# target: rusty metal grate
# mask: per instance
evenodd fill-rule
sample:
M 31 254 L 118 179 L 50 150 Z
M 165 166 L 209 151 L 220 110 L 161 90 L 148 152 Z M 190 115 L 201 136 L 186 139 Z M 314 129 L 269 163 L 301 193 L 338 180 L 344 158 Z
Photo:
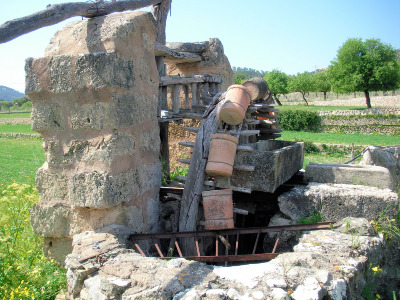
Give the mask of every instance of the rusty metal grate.
M 300 231 L 332 228 L 334 222 L 321 222 L 321 223 L 266 227 L 232 229 L 216 231 L 187 232 L 165 233 L 137 234 L 132 235 L 128 238 L 135 246 L 141 255 L 146 256 L 140 247 L 137 241 L 144 240 L 151 240 L 155 247 L 160 258 L 165 259 L 172 259 L 177 257 L 166 256 L 162 252 L 158 240 L 169 239 L 170 241 L 177 251 L 180 257 L 196 261 L 213 263 L 247 261 L 257 261 L 273 259 L 281 253 L 275 253 L 279 243 L 280 237 L 283 231 Z M 259 240 L 261 234 L 269 232 L 277 232 L 278 235 L 271 253 L 255 253 L 256 251 Z M 251 254 L 238 254 L 240 236 L 248 235 L 251 234 L 256 235 L 254 246 Z M 205 237 L 215 237 L 215 256 L 202 255 L 199 246 L 199 239 Z M 194 239 L 197 255 L 195 256 L 184 256 L 177 240 L 183 238 L 190 238 Z M 233 255 L 219 255 L 219 251 L 220 243 L 224 244 L 220 239 L 226 236 L 234 236 L 235 250 Z

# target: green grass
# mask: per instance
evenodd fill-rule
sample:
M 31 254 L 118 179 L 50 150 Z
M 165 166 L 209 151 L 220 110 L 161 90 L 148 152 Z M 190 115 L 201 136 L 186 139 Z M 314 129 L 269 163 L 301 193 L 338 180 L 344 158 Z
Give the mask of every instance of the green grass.
M 6 119 L 21 118 L 30 118 L 30 112 L 14 112 L 16 113 L 10 112 L 12 113 L 0 113 L 0 118 Z
M 310 162 L 319 163 L 327 163 L 338 164 L 342 164 L 350 160 L 351 159 L 350 155 L 340 154 L 336 154 L 316 153 L 305 153 L 304 158 L 303 168 L 305 168 Z M 358 164 L 361 159 L 361 157 L 354 163 Z
M 33 134 L 37 134 L 37 132 L 33 131 L 30 124 L 10 124 L 6 123 L 8 124 L 0 124 L 0 133 L 22 133 Z
M 321 133 L 290 131 L 283 131 L 282 136 L 278 139 L 291 141 L 298 140 L 307 140 L 311 141 L 315 143 L 336 144 L 341 144 L 350 145 L 353 143 L 356 145 L 368 145 L 385 146 L 396 145 L 400 144 L 400 136 L 382 135 L 377 135 L 373 134 L 369 135 L 365 134 L 353 134 L 331 133 Z
M 1 168 L 0 177 L 0 192 L 8 185 L 14 182 L 21 183 L 25 183 L 34 186 L 35 175 L 38 168 L 44 163 L 45 159 L 44 151 L 42 148 L 42 140 L 38 138 L 27 138 L 19 139 L 4 137 L 0 137 L 0 164 Z
M 356 106 L 329 106 L 303 105 L 287 105 L 283 104 L 282 106 L 276 106 L 275 108 L 279 109 L 280 111 L 293 110 L 298 110 L 319 111 L 325 111 L 344 110 L 364 110 L 368 109 L 366 107 Z

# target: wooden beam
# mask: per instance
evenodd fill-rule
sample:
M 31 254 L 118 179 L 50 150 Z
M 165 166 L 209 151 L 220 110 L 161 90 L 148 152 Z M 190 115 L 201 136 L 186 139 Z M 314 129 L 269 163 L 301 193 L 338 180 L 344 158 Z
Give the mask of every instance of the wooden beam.
M 215 97 L 214 101 L 215 107 L 202 122 L 196 138 L 195 145 L 193 152 L 185 186 L 183 193 L 180 212 L 179 225 L 179 231 L 182 232 L 196 230 L 198 219 L 198 213 L 205 176 L 205 169 L 207 161 L 210 143 L 210 137 L 217 131 L 219 122 L 218 121 L 217 112 L 221 106 L 225 101 L 225 93 Z M 193 241 L 185 241 L 185 252 L 189 255 L 196 252 Z
M 50 26 L 61 22 L 72 17 L 79 16 L 88 18 L 92 18 L 109 14 L 116 12 L 121 12 L 129 10 L 134 10 L 166 1 L 171 1 L 169 0 L 121 0 L 114 2 L 103 1 L 99 2 L 73 2 L 49 5 L 46 9 L 24 17 L 12 20 L 0 25 L 0 43 L 4 43 L 14 39 L 20 36 L 44 27 Z

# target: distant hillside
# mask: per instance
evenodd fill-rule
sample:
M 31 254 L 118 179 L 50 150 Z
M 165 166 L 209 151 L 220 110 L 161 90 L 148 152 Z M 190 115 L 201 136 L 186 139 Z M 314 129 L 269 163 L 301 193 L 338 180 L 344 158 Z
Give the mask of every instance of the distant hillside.
M 25 96 L 24 94 L 13 89 L 5 86 L 0 85 L 0 100 L 5 100 L 10 102 L 14 100 L 14 99 L 21 98 Z

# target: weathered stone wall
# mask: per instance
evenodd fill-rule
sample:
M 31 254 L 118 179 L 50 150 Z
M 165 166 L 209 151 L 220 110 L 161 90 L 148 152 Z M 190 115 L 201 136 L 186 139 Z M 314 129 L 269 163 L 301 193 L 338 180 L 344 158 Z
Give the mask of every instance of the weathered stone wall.
M 215 75 L 222 78 L 221 90 L 225 92 L 230 85 L 234 84 L 234 75 L 227 57 L 224 53 L 224 49 L 221 41 L 217 38 L 210 38 L 209 41 L 194 43 L 167 43 L 168 47 L 176 51 L 183 52 L 187 52 L 199 54 L 202 58 L 201 62 L 188 63 L 166 64 L 167 70 L 166 68 L 167 75 L 175 75 L 179 74 L 182 76 L 187 76 L 209 74 Z
M 47 162 L 37 172 L 36 181 L 41 201 L 31 210 L 31 221 L 34 231 L 45 238 L 45 252 L 61 262 L 71 249 L 71 236 L 86 230 L 97 230 L 112 224 L 128 227 L 130 232 L 150 232 L 158 229 L 158 196 L 161 177 L 159 157 L 159 132 L 157 114 L 158 75 L 154 55 L 155 23 L 151 13 L 136 12 L 106 16 L 72 23 L 56 34 L 47 49 L 45 57 L 26 60 L 26 91 L 33 103 L 32 116 L 32 128 L 43 135 Z

